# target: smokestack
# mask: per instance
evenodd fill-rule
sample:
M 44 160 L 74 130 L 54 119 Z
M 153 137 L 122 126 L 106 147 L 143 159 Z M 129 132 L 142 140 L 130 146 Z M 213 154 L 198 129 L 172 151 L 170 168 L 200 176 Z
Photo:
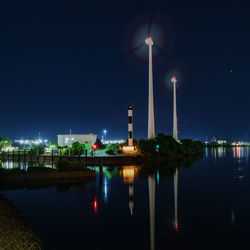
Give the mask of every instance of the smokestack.
M 128 108 L 128 146 L 133 146 L 133 109 L 131 105 Z

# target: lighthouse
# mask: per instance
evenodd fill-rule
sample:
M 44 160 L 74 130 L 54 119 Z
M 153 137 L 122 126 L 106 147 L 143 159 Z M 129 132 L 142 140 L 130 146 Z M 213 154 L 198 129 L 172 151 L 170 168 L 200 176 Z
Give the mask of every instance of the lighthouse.
M 131 105 L 128 108 L 128 146 L 132 147 L 133 145 L 133 109 Z
M 135 151 L 135 147 L 133 145 L 133 108 L 130 104 L 128 107 L 128 142 L 127 146 L 123 146 L 122 148 L 124 153 L 126 152 L 130 153 L 134 153 Z

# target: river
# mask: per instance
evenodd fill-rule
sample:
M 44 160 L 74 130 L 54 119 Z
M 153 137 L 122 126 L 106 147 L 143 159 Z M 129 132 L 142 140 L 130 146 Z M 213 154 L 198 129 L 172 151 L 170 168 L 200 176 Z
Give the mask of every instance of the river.
M 76 186 L 69 186 L 61 185 L 56 187 L 31 189 L 27 188 L 2 192 L 8 200 L 20 208 L 31 223 L 35 231 L 39 234 L 45 249 L 157 249 L 248 249 L 249 242 L 250 208 L 249 193 L 250 195 L 248 148 L 237 147 L 229 149 L 221 148 L 205 150 L 204 156 L 196 160 L 161 166 L 156 165 L 151 168 L 128 166 L 112 168 L 104 167 L 96 167 L 97 174 L 96 181 Z M 8 166 L 17 166 L 10 162 Z M 7 163 L 3 163 L 3 167 L 7 167 Z M 22 162 L 21 167 L 26 168 Z

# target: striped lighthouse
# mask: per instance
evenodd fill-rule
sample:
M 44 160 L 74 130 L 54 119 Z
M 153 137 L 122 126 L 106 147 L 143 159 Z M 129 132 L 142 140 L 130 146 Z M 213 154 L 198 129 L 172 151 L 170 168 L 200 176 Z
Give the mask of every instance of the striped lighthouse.
M 128 108 L 128 146 L 133 146 L 133 109 L 131 105 Z

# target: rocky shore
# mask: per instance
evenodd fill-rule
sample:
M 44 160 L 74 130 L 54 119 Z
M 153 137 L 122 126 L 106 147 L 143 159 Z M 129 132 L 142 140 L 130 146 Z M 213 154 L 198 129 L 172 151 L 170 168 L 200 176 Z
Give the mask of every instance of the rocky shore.
M 37 250 L 42 249 L 42 245 L 41 241 L 39 237 L 33 230 L 30 223 L 27 220 L 22 212 L 16 207 L 6 199 L 4 195 L 0 194 L 0 249 L 3 250 Z

